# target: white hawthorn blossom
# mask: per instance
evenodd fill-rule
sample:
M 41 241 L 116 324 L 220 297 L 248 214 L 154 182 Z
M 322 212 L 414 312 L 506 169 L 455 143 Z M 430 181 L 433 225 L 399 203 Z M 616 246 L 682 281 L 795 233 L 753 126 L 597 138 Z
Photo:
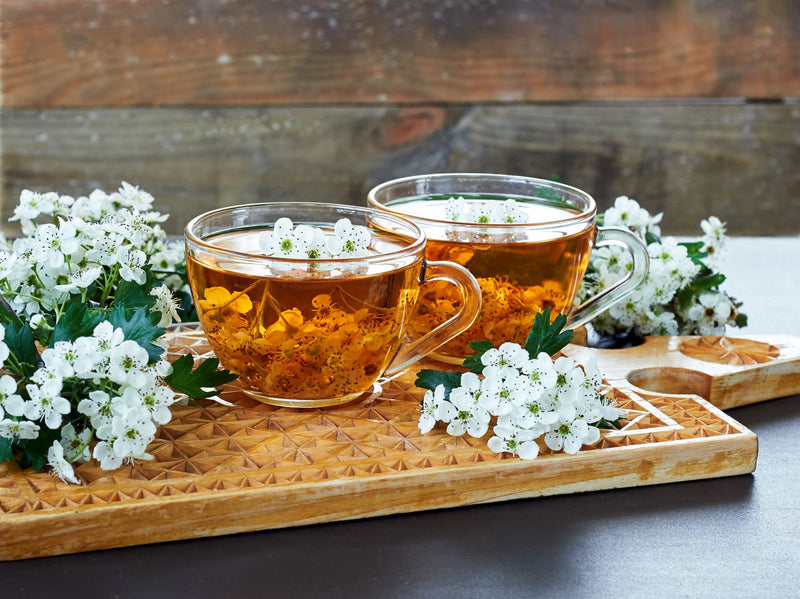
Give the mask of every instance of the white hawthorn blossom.
M 602 378 L 594 360 L 583 367 L 568 357 L 560 357 L 554 362 L 548 354 L 541 353 L 533 359 L 519 344 L 505 343 L 500 348 L 487 350 L 480 358 L 484 366 L 482 378 L 472 372 L 461 374 L 460 385 L 447 392 L 443 384 L 424 394 L 419 422 L 420 431 L 427 434 L 437 421 L 447 424 L 447 433 L 456 436 L 468 434 L 479 439 L 486 434 L 493 418 L 497 420 L 487 446 L 494 452 L 507 452 L 525 459 L 534 459 L 539 453 L 540 447 L 536 440 L 543 436 L 545 444 L 553 450 L 574 453 L 583 445 L 591 445 L 600 438 L 598 425 L 602 419 L 613 422 L 625 416 L 625 411 L 618 408 L 601 393 Z
M 715 284 L 697 289 L 692 287 L 695 280 L 718 272 L 726 243 L 725 224 L 713 215 L 700 223 L 704 235 L 696 241 L 682 242 L 670 237 L 660 238 L 660 223 L 662 215 L 652 216 L 633 199 L 622 196 L 599 218 L 607 226 L 627 227 L 646 243 L 650 262 L 650 269 L 643 283 L 626 298 L 595 318 L 590 325 L 599 333 L 610 336 L 632 334 L 639 337 L 650 335 L 707 334 L 709 330 L 721 335 L 727 326 L 737 326 L 738 304 Z M 628 273 L 631 267 L 631 257 L 625 249 L 615 246 L 606 246 L 595 249 L 591 254 L 589 266 L 579 289 L 575 303 L 581 303 L 610 287 Z M 719 310 L 712 313 L 707 309 L 719 304 Z
M 325 231 L 320 228 L 302 224 L 297 226 L 289 218 L 283 217 L 277 220 L 270 231 L 263 231 L 259 236 L 259 248 L 266 256 L 315 260 L 321 259 L 365 257 L 370 254 L 371 232 L 367 227 L 355 225 L 347 218 L 340 219 L 334 224 L 333 231 Z M 278 269 L 289 267 L 277 265 L 272 267 Z M 320 266 L 313 263 L 312 267 L 316 268 Z
M 47 450 L 47 464 L 63 480 L 77 484 L 79 478 L 72 466 L 95 457 L 103 468 L 114 468 L 126 461 L 148 458 L 146 450 L 158 426 L 170 421 L 175 394 L 163 379 L 172 371 L 169 361 L 152 355 L 137 341 L 126 338 L 126 331 L 103 319 L 89 334 L 77 321 L 59 329 L 59 320 L 76 304 L 109 310 L 122 281 L 144 286 L 149 296 L 137 297 L 135 288 L 127 287 L 137 308 L 147 304 L 161 328 L 178 321 L 178 303 L 173 294 L 188 292 L 183 244 L 169 241 L 159 225 L 167 216 L 152 210 L 153 196 L 124 181 L 120 189 L 109 194 L 95 189 L 86 198 L 24 190 L 11 220 L 19 223 L 23 234 L 10 243 L 0 238 L 0 298 L 30 329 L 38 345 L 36 361 L 26 355 L 25 374 L 5 343 L 6 328 L 0 324 L 0 413 L 0 437 L 23 445 L 49 428 L 61 434 Z M 158 348 L 159 339 L 154 339 L 152 347 Z

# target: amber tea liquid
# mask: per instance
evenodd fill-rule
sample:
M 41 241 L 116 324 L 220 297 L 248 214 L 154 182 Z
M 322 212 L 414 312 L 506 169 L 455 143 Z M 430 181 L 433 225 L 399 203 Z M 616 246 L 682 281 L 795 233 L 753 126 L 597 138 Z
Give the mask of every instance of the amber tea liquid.
M 198 252 L 195 257 L 187 257 L 188 268 L 200 320 L 210 343 L 223 366 L 238 374 L 242 388 L 256 389 L 269 399 L 281 399 L 283 405 L 328 405 L 333 400 L 341 402 L 354 398 L 366 391 L 384 370 L 396 351 L 416 297 L 422 260 L 400 267 L 361 262 L 331 269 L 321 261 L 318 268 L 304 266 L 293 269 L 272 270 L 262 265 L 226 258 L 224 263 Z M 262 256 L 258 247 L 259 229 L 220 234 L 205 240 L 217 247 Z M 378 254 L 406 247 L 407 242 L 384 232 L 373 231 L 371 248 Z
M 560 231 L 556 226 L 545 231 L 534 228 L 461 227 L 448 225 L 445 210 L 449 197 L 426 196 L 394 202 L 386 206 L 412 217 L 428 236 L 426 250 L 427 260 L 449 260 L 465 266 L 477 279 L 481 289 L 483 303 L 480 315 L 471 328 L 438 350 L 439 356 L 457 361 L 472 352 L 467 345 L 473 340 L 488 340 L 497 345 L 507 341 L 523 344 L 537 314 L 549 307 L 553 316 L 560 312 L 569 312 L 587 265 L 595 234 L 594 226 L 577 231 Z M 422 286 L 416 312 L 409 326 L 413 334 L 422 334 L 454 314 L 460 301 L 450 285 L 438 282 Z M 524 211 L 526 224 L 554 223 L 579 213 L 565 205 L 517 198 L 517 205 Z M 465 199 L 466 203 L 487 201 L 490 195 Z M 440 224 L 427 223 L 414 217 L 444 222 Z

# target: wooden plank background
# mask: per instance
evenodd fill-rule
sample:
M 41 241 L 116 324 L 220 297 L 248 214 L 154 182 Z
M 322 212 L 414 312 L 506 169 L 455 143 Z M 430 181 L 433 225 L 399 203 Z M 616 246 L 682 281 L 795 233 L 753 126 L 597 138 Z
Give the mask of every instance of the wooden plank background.
M 468 170 L 558 177 L 593 194 L 603 208 L 622 193 L 638 198 L 651 211 L 667 211 L 664 228 L 667 233 L 697 233 L 699 220 L 712 213 L 727 221 L 732 234 L 798 234 L 800 227 L 800 4 L 794 0 L 562 0 L 410 0 L 270 1 L 136 0 L 0 0 L 0 91 L 0 187 L 4 222 L 24 187 L 82 195 L 99 186 L 110 190 L 124 179 L 152 191 L 161 210 L 173 213 L 169 230 L 176 234 L 192 215 L 219 205 L 274 199 L 363 203 L 366 191 L 380 180 L 417 173 Z

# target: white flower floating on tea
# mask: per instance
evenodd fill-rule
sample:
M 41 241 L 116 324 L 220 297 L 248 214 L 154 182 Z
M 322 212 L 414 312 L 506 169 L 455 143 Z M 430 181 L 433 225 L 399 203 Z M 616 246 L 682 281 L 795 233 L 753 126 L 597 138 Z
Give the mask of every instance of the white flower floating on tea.
M 308 259 L 356 258 L 368 256 L 371 242 L 371 233 L 367 227 L 352 224 L 348 218 L 339 219 L 335 224 L 332 232 L 327 233 L 321 228 L 302 224 L 295 227 L 291 219 L 284 217 L 276 221 L 272 230 L 260 232 L 258 241 L 260 250 L 266 255 L 278 257 Z
M 486 201 L 466 200 L 462 197 L 448 199 L 445 212 L 448 219 L 453 222 L 462 223 L 489 224 L 510 224 L 524 222 L 525 214 L 513 199 L 507 199 L 503 201 Z
M 616 426 L 626 413 L 601 393 L 602 377 L 593 359 L 583 367 L 568 357 L 550 358 L 571 340 L 572 333 L 560 331 L 567 319 L 560 314 L 551 325 L 548 308 L 537 317 L 524 347 L 508 341 L 496 349 L 490 342 L 473 342 L 470 347 L 478 353 L 465 359 L 464 364 L 471 371 L 464 373 L 423 370 L 418 375 L 416 385 L 427 389 L 422 404 L 418 428 L 426 434 L 439 422 L 447 424 L 447 433 L 454 436 L 466 434 L 481 439 L 488 431 L 493 418 L 497 419 L 487 446 L 495 453 L 508 452 L 525 459 L 537 458 L 540 448 L 536 440 L 542 436 L 546 446 L 552 450 L 575 454 L 584 445 L 591 445 L 600 439 L 600 427 Z
M 643 284 L 623 302 L 615 305 L 592 321 L 592 326 L 597 332 L 607 335 L 623 335 L 631 333 L 638 336 L 652 335 L 723 335 L 727 326 L 746 326 L 746 316 L 737 310 L 742 305 L 718 287 L 725 281 L 725 276 L 718 271 L 726 243 L 725 224 L 713 215 L 700 223 L 704 235 L 697 240 L 682 243 L 670 237 L 661 237 L 660 225 L 662 214 L 653 216 L 635 200 L 624 195 L 616 199 L 614 205 L 598 217 L 598 223 L 607 226 L 627 227 L 646 243 L 650 260 L 650 270 Z M 630 266 L 630 256 L 624 249 L 614 246 L 606 246 L 592 252 L 588 269 L 578 293 L 577 302 L 595 295 L 613 284 L 627 273 Z

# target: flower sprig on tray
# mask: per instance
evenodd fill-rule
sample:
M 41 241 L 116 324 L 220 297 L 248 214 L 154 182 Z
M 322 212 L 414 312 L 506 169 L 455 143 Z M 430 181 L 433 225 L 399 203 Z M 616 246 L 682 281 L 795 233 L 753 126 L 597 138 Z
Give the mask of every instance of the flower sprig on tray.
M 628 228 L 646 243 L 650 261 L 650 270 L 643 284 L 626 299 L 595 318 L 590 324 L 598 333 L 610 336 L 623 336 L 629 334 L 641 337 L 647 335 L 723 335 L 727 326 L 740 327 L 747 325 L 747 316 L 739 311 L 741 304 L 719 287 L 727 279 L 719 270 L 726 243 L 725 224 L 713 215 L 700 223 L 703 234 L 699 239 L 681 242 L 671 237 L 661 237 L 660 225 L 662 214 L 653 216 L 635 200 L 626 196 L 616 198 L 614 205 L 598 217 L 598 224 Z M 619 247 L 607 245 L 592 252 L 587 272 L 578 291 L 578 303 L 597 294 L 625 275 L 631 264 L 629 253 Z
M 596 443 L 600 436 L 599 427 L 616 426 L 625 413 L 601 393 L 602 377 L 593 359 L 583 367 L 567 356 L 552 359 L 572 338 L 572 331 L 562 331 L 567 318 L 560 314 L 551 324 L 549 308 L 537 315 L 524 345 L 508 342 L 496 347 L 488 341 L 471 342 L 470 347 L 477 353 L 466 358 L 462 364 L 469 372 L 426 370 L 419 371 L 416 385 L 427 390 L 423 399 L 418 428 L 425 434 L 439 422 L 445 423 L 448 434 L 455 436 L 466 434 L 476 438 L 484 437 L 494 421 L 488 447 L 495 452 L 507 452 L 525 459 L 537 458 L 540 447 L 536 440 L 542 436 L 546 446 L 552 450 L 575 454 L 584 445 Z
M 185 355 L 171 363 L 166 359 L 165 328 L 180 318 L 181 304 L 172 292 L 185 293 L 185 269 L 182 250 L 169 243 L 158 224 L 168 217 L 152 211 L 153 196 L 125 182 L 118 191 L 110 194 L 96 190 L 87 197 L 74 198 L 53 193 L 22 192 L 12 220 L 20 221 L 23 235 L 0 250 L 0 462 L 16 459 L 21 466 L 39 470 L 48 465 L 64 481 L 79 483 L 72 465 L 95 458 L 103 469 L 113 469 L 137 459 L 149 459 L 146 448 L 160 426 L 171 420 L 170 406 L 178 399 L 176 392 L 200 399 L 216 394 L 216 387 L 236 377 L 218 367 L 217 359 L 208 360 L 195 369 L 192 356 Z

